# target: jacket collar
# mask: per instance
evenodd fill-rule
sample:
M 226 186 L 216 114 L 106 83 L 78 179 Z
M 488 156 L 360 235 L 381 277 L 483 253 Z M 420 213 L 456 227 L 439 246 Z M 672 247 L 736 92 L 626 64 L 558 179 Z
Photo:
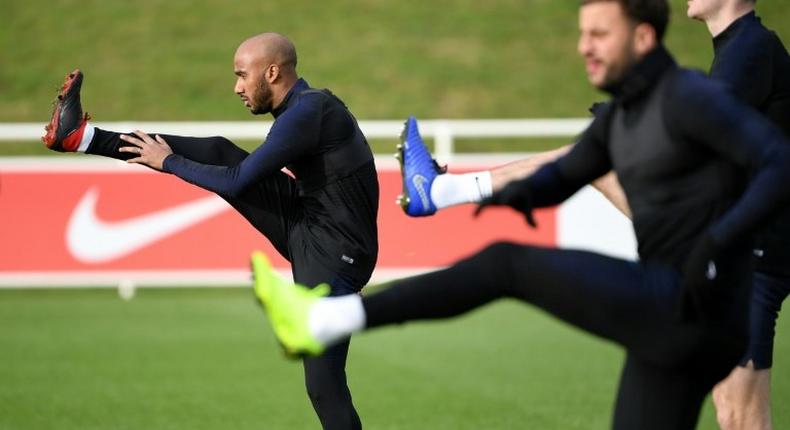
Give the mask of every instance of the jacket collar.
M 757 17 L 755 11 L 750 11 L 734 21 L 723 31 L 713 38 L 714 51 L 718 50 L 723 46 L 745 27 L 751 23 L 760 23 L 760 18 Z
M 667 70 L 677 67 L 677 63 L 663 45 L 659 45 L 647 54 L 633 66 L 625 75 L 623 79 L 602 89 L 611 94 L 615 102 L 621 104 L 628 104 L 641 96 L 650 90 Z
M 282 102 L 276 107 L 272 111 L 272 115 L 276 118 L 286 111 L 297 99 L 296 95 L 310 88 L 308 83 L 303 79 L 299 78 L 291 88 L 286 95 Z

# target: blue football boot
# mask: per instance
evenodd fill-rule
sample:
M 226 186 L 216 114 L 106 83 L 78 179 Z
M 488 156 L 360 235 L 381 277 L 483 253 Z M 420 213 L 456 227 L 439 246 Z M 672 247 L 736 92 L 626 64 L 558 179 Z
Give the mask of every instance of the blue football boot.
M 414 217 L 429 216 L 435 213 L 437 209 L 431 199 L 431 187 L 436 176 L 444 172 L 431 156 L 419 133 L 416 119 L 412 115 L 406 122 L 401 137 L 401 143 L 397 147 L 396 157 L 399 161 L 403 183 L 403 193 L 398 196 L 397 201 L 407 215 Z

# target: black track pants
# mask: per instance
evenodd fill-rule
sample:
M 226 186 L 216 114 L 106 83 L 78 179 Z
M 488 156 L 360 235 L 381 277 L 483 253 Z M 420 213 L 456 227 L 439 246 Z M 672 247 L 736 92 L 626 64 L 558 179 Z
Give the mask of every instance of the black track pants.
M 444 270 L 396 282 L 382 292 L 363 298 L 368 328 L 414 320 L 440 319 L 456 316 L 500 298 L 514 298 L 536 305 L 563 320 L 593 334 L 616 342 L 626 348 L 628 357 L 622 373 L 613 426 L 617 429 L 689 429 L 695 426 L 703 399 L 716 382 L 725 377 L 738 361 L 745 345 L 748 316 L 748 300 L 738 300 L 748 296 L 749 273 L 722 273 L 721 277 L 732 281 L 722 287 L 722 298 L 711 321 L 680 321 L 678 309 L 681 292 L 680 275 L 672 268 L 624 261 L 588 252 L 551 249 L 505 243 L 498 243 Z

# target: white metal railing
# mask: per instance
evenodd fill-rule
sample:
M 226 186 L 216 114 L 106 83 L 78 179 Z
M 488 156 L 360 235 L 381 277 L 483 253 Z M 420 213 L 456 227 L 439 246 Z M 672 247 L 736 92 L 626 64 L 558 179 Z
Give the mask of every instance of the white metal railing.
M 454 152 L 454 139 L 459 138 L 473 138 L 477 139 L 494 138 L 545 137 L 568 137 L 578 135 L 589 123 L 591 119 L 581 118 L 570 119 L 497 119 L 475 120 L 419 120 L 419 126 L 422 137 L 434 139 L 436 156 L 441 159 L 450 159 Z M 268 121 L 210 122 L 99 122 L 93 123 L 96 127 L 123 132 L 137 129 L 166 134 L 197 136 L 224 136 L 230 139 L 261 139 L 269 132 L 272 122 Z M 43 133 L 43 123 L 0 123 L 0 141 L 19 140 L 37 140 Z M 361 120 L 359 124 L 363 132 L 369 139 L 390 138 L 398 138 L 403 127 L 403 120 Z

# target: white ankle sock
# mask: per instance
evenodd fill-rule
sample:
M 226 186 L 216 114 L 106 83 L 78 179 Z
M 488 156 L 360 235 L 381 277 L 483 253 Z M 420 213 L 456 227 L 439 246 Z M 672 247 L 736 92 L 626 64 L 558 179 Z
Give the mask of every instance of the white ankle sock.
M 85 126 L 80 144 L 77 149 L 77 152 L 86 152 L 94 136 L 95 128 L 91 125 L 88 122 Z
M 431 187 L 431 198 L 435 206 L 439 209 L 466 203 L 478 203 L 483 199 L 492 195 L 493 191 L 492 186 L 491 175 L 489 171 L 483 171 L 464 174 L 442 174 L 437 176 L 434 180 Z
M 366 318 L 361 296 L 356 294 L 342 296 L 322 298 L 311 307 L 308 314 L 308 327 L 311 333 L 318 341 L 327 346 L 349 337 L 352 333 L 364 329 Z

